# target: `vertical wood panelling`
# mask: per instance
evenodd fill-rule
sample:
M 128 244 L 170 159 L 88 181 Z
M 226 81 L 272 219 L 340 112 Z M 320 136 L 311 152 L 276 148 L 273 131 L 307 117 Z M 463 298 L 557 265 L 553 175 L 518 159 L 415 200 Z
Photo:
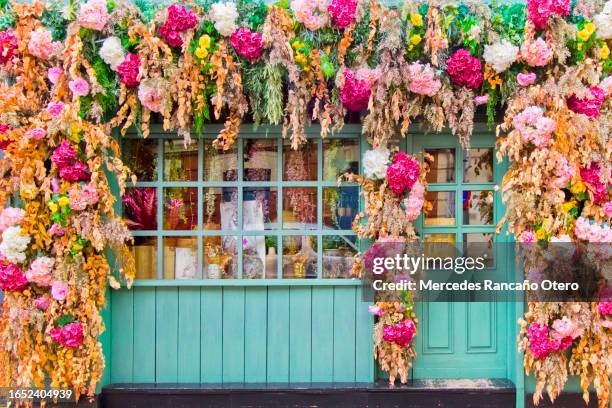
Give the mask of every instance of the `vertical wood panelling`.
M 184 287 L 179 288 L 178 323 L 178 382 L 195 383 L 199 382 L 200 374 L 200 289 L 196 287 Z
M 245 354 L 245 381 L 266 383 L 267 369 L 267 288 L 265 287 L 247 289 L 245 293 Z
M 333 359 L 334 337 L 334 319 L 333 315 L 334 305 L 334 287 L 320 287 L 313 288 L 312 299 L 312 338 L 315 352 L 312 355 L 312 382 L 331 382 L 333 379 Z
M 268 335 L 267 348 L 267 382 L 289 382 L 289 329 L 290 322 L 289 305 L 289 288 L 283 287 L 268 287 L 268 324 L 267 331 Z
M 245 315 L 244 313 L 245 289 L 240 287 L 229 287 L 223 289 L 223 382 L 235 383 L 244 381 L 244 353 L 245 331 Z
M 111 382 L 133 382 L 133 353 L 134 339 L 133 334 L 134 325 L 133 292 L 125 290 L 120 290 L 112 292 L 112 309 L 111 318 L 114 323 L 112 328 L 111 339 Z
M 178 367 L 177 363 L 178 351 L 178 287 L 157 287 L 156 293 L 156 382 L 161 383 L 173 383 L 178 381 Z
M 222 288 L 201 288 L 201 376 L 200 381 L 206 383 L 219 383 L 223 381 L 222 374 L 222 365 L 223 339 L 222 335 L 223 323 L 223 297 Z
M 312 289 L 309 287 L 292 287 L 290 291 L 289 309 L 290 313 L 289 338 L 289 378 L 290 382 L 311 382 L 311 364 L 312 346 L 311 313 Z
M 334 307 L 333 311 L 334 323 L 334 344 L 333 351 L 334 373 L 333 378 L 334 382 L 350 382 L 355 381 L 355 360 L 356 306 L 356 289 L 353 287 L 336 287 L 334 290 Z
M 364 302 L 361 295 L 361 290 L 356 290 L 356 320 L 355 341 L 356 345 L 355 350 L 355 380 L 358 382 L 369 382 L 374 380 L 373 374 L 374 370 L 373 343 L 373 318 L 368 309 L 369 302 Z
M 106 358 L 106 363 L 101 381 L 98 385 L 97 393 L 100 393 L 101 387 L 111 382 L 111 362 L 112 356 L 110 353 L 112 350 L 111 340 L 112 328 L 112 321 L 111 317 L 112 313 L 112 291 L 108 289 L 105 294 L 105 307 L 102 309 L 101 314 L 105 327 L 105 331 L 101 334 L 100 339 L 101 345 Z M 0 299 L 3 297 L 0 293 Z
M 145 383 L 155 382 L 155 361 L 156 339 L 155 335 L 156 329 L 155 325 L 156 313 L 156 289 L 153 287 L 138 287 L 133 289 L 134 303 L 134 366 L 133 381 Z

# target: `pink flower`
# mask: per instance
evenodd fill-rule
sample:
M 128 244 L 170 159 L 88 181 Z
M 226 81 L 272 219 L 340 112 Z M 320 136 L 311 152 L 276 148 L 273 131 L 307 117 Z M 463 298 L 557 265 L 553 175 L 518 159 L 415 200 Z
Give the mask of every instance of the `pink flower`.
M 612 315 L 612 301 L 603 301 L 598 303 L 598 312 L 603 316 L 607 316 Z
M 137 87 L 140 81 L 138 78 L 139 76 L 140 66 L 140 57 L 136 54 L 130 53 L 126 55 L 126 56 L 123 62 L 117 66 L 117 71 L 120 77 L 121 83 L 125 84 L 129 88 Z
M 260 58 L 263 48 L 262 33 L 252 32 L 249 28 L 241 27 L 232 34 L 230 38 L 230 41 L 237 54 L 251 62 L 253 62 Z
M 530 85 L 534 83 L 536 79 L 536 74 L 534 73 L 519 73 L 517 76 L 517 81 L 520 85 L 524 87 Z
M 87 3 L 81 4 L 80 11 L 78 18 L 78 23 L 83 27 L 95 30 L 102 30 L 107 24 L 109 17 L 106 0 L 89 0 Z
M 562 319 L 558 319 L 554 321 L 552 325 L 553 329 L 552 337 L 558 340 L 562 340 L 568 337 L 573 340 L 582 335 L 583 331 L 576 323 L 571 320 L 565 315 Z
M 46 136 L 46 132 L 44 129 L 40 128 L 36 128 L 26 131 L 26 135 L 32 139 L 36 140 L 40 140 L 44 138 Z
M 598 86 L 599 88 L 603 90 L 606 96 L 610 96 L 612 93 L 612 76 L 607 76 Z
M 447 61 L 447 71 L 453 84 L 466 87 L 472 89 L 478 89 L 482 83 L 483 80 L 482 67 L 481 61 L 477 58 L 471 56 L 469 51 L 465 49 L 458 49 Z
M 188 11 L 184 5 L 170 5 L 167 10 L 167 18 L 163 25 L 158 30 L 160 37 L 164 39 L 171 47 L 181 47 L 183 44 L 183 40 L 179 33 L 181 32 L 196 27 L 198 23 L 197 17 L 193 11 L 189 10 Z
M 83 343 L 84 339 L 83 328 L 81 323 L 70 323 L 60 328 L 55 328 L 50 330 L 50 335 L 53 340 L 58 343 L 68 348 L 75 348 L 79 346 Z
M 478 105 L 482 105 L 488 103 L 489 99 L 489 95 L 487 94 L 484 95 L 475 97 L 475 104 Z
M 553 14 L 555 14 L 563 17 L 568 15 L 570 10 L 571 2 L 570 0 L 528 0 L 527 3 L 528 18 L 532 21 L 535 27 L 540 30 L 545 28 L 548 22 L 549 17 Z
M 366 252 L 363 259 L 364 261 L 364 265 L 367 271 L 377 275 L 379 275 L 386 272 L 386 268 L 382 264 L 380 267 L 383 271 L 375 270 L 375 265 L 376 259 L 381 259 L 386 256 L 385 251 L 382 245 L 378 243 L 374 243 Z
M 76 80 L 70 81 L 69 81 L 68 85 L 70 90 L 71 90 L 74 95 L 79 97 L 86 96 L 89 92 L 89 85 L 87 81 L 81 78 L 77 78 Z
M 5 150 L 15 141 L 11 139 L 10 140 L 10 135 L 6 133 L 8 133 L 11 129 L 12 131 L 12 126 L 10 124 L 4 123 L 0 123 L 0 135 L 3 136 L 0 141 L 0 149 Z
M 13 59 L 17 52 L 18 48 L 18 40 L 13 30 L 9 29 L 0 32 L 0 64 L 5 65 Z
M 9 291 L 20 291 L 24 289 L 28 286 L 28 281 L 25 275 L 21 269 L 12 263 L 6 260 L 0 260 L 0 290 Z
M 359 111 L 367 109 L 371 93 L 370 86 L 367 81 L 357 79 L 351 70 L 345 69 L 343 73 L 345 81 L 344 80 L 344 85 L 340 91 L 340 99 L 348 111 Z
M 328 6 L 328 12 L 331 18 L 331 22 L 337 27 L 341 29 L 344 29 L 351 25 L 355 18 L 357 7 L 357 0 L 331 0 Z
M 34 56 L 46 60 L 56 55 L 62 49 L 62 43 L 59 41 L 52 41 L 52 33 L 44 28 L 39 28 L 30 34 L 30 39 L 28 45 L 28 51 Z
M 70 182 L 85 181 L 89 181 L 91 177 L 90 173 L 88 172 L 89 168 L 85 163 L 78 161 L 73 164 L 59 169 L 59 176 L 63 179 Z
M 595 118 L 599 117 L 600 109 L 605 99 L 605 93 L 600 87 L 591 87 L 590 90 L 591 97 L 580 99 L 574 94 L 568 98 L 567 103 L 568 108 L 574 112 L 579 114 L 583 114 L 591 118 Z
M 64 103 L 62 102 L 49 102 L 46 108 L 50 115 L 54 117 L 55 117 L 59 116 L 62 112 L 64 107 Z
M 30 268 L 26 272 L 26 278 L 31 282 L 35 283 L 39 286 L 50 286 L 52 283 L 52 274 L 55 260 L 51 258 L 42 256 L 37 258 L 31 263 Z
M 549 145 L 552 133 L 556 130 L 556 121 L 550 118 L 544 116 L 544 112 L 542 108 L 535 106 L 529 106 L 513 118 L 513 126 L 521 135 L 525 143 L 531 142 L 536 146 L 541 148 Z
M 326 0 L 292 0 L 290 6 L 296 20 L 304 25 L 308 30 L 315 31 L 326 25 L 328 20 L 326 11 L 328 6 Z
M 592 162 L 588 168 L 580 168 L 580 177 L 588 186 L 593 195 L 593 201 L 595 204 L 599 204 L 606 200 L 607 196 L 607 189 L 605 183 L 601 180 L 600 165 L 596 162 Z
M 553 181 L 554 186 L 558 188 L 566 188 L 567 184 L 572 178 L 576 171 L 575 166 L 569 163 L 567 159 L 563 156 L 559 156 L 556 163 L 555 172 L 556 177 Z
M 160 112 L 164 100 L 165 86 L 165 82 L 163 79 L 156 78 L 152 79 L 147 79 L 141 82 L 138 91 L 138 97 L 143 106 L 154 112 Z
M 25 212 L 22 208 L 9 207 L 5 207 L 0 214 L 0 232 L 2 232 L 8 228 L 22 223 L 25 217 Z
M 47 72 L 47 76 L 50 82 L 54 85 L 58 83 L 60 79 L 63 74 L 63 70 L 61 68 L 57 67 L 50 67 Z
M 52 190 L 53 193 L 58 194 L 60 191 L 61 190 L 58 179 L 55 177 L 53 177 L 50 182 L 50 183 Z
M 524 231 L 520 236 L 518 241 L 524 244 L 530 244 L 536 242 L 536 237 L 533 231 Z
M 408 221 L 413 221 L 417 219 L 420 214 L 424 204 L 424 195 L 425 191 L 424 187 L 418 179 L 413 186 L 411 190 L 408 198 L 403 201 L 405 208 L 405 214 Z
M 76 185 L 70 190 L 69 197 L 70 208 L 77 211 L 81 211 L 85 210 L 88 205 L 95 205 L 99 200 L 98 193 L 96 187 L 92 182 L 80 188 Z
M 553 51 L 546 41 L 541 38 L 538 38 L 534 40 L 526 40 L 521 44 L 520 51 L 520 55 L 523 61 L 525 61 L 529 66 L 536 67 L 541 67 L 547 65 L 552 59 L 553 55 Z
M 436 78 L 434 69 L 428 64 L 422 64 L 415 62 L 409 65 L 410 82 L 409 86 L 409 90 L 414 93 L 422 95 L 433 96 L 441 89 L 441 82 Z
M 63 236 L 65 234 L 65 230 L 63 229 L 59 223 L 54 223 L 50 228 L 48 232 L 51 235 Z
M 384 314 L 384 310 L 379 306 L 374 305 L 370 305 L 368 308 L 369 313 L 373 315 L 374 316 L 381 316 Z
M 610 218 L 612 217 L 612 201 L 607 201 L 603 206 L 603 210 L 605 215 Z
M 389 184 L 389 188 L 397 195 L 402 195 L 409 189 L 411 189 L 418 180 L 420 173 L 420 164 L 415 159 L 403 152 L 397 152 L 393 158 L 392 163 L 387 169 L 387 179 Z
M 71 165 L 77 157 L 77 153 L 71 143 L 67 140 L 63 140 L 59 145 L 53 152 L 51 156 L 51 160 L 55 165 L 56 167 L 61 168 Z
M 553 352 L 566 349 L 571 345 L 572 341 L 571 337 L 560 340 L 554 340 L 549 337 L 549 329 L 547 326 L 543 326 L 538 323 L 533 323 L 529 326 L 527 334 L 529 341 L 529 347 L 531 351 L 536 359 L 544 359 Z
M 411 342 L 413 338 L 416 333 L 416 328 L 412 320 L 407 320 L 399 323 L 394 326 L 385 325 L 383 329 L 383 340 L 389 342 L 393 342 L 397 344 L 403 348 L 407 347 Z
M 46 310 L 49 306 L 49 298 L 46 296 L 42 296 L 40 297 L 39 297 L 34 300 L 35 307 L 40 310 Z
M 69 288 L 68 284 L 62 281 L 54 281 L 52 284 L 51 290 L 51 294 L 54 299 L 58 301 L 63 301 L 67 298 Z

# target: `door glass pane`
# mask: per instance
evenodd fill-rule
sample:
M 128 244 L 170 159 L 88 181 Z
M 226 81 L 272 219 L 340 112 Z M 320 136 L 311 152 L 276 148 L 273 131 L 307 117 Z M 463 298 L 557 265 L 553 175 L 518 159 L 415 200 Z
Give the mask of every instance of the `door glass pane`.
M 283 250 L 283 278 L 294 278 L 298 279 L 305 278 L 317 278 L 317 236 L 285 236 L 282 238 Z
M 350 230 L 352 226 L 352 222 L 359 210 L 359 188 L 356 186 L 346 186 L 342 187 L 325 187 L 323 190 L 323 217 L 324 229 L 333 229 Z
M 157 189 L 154 187 L 134 187 L 126 189 L 126 193 L 122 199 L 123 207 L 123 212 L 127 226 L 133 230 L 157 230 Z
M 354 261 L 354 257 L 358 251 L 356 236 L 322 236 L 323 254 L 323 278 L 328 278 L 332 279 L 341 278 L 350 278 L 352 275 L 352 270 Z
M 130 248 L 135 262 L 136 272 L 135 279 L 157 279 L 157 237 L 149 237 L 135 236 L 133 245 Z
M 435 233 L 433 234 L 425 234 L 425 240 L 424 253 L 426 257 L 453 258 L 457 255 L 456 244 L 456 237 L 455 233 Z
M 277 181 L 278 163 L 277 139 L 244 139 L 244 181 Z
M 232 279 L 236 277 L 235 272 L 237 268 L 237 239 L 233 236 L 203 236 L 203 277 L 206 279 Z
M 198 205 L 197 188 L 176 187 L 164 188 L 164 221 L 163 225 L 165 230 L 193 230 L 197 228 L 197 219 Z
M 242 236 L 243 260 L 243 279 L 259 279 L 269 274 L 271 278 L 277 278 L 276 274 L 277 260 L 275 242 L 274 243 L 274 249 L 270 250 L 266 245 L 273 245 L 269 240 L 273 237 L 259 236 Z M 266 269 L 270 269 L 269 273 Z
M 480 257 L 484 258 L 484 263 L 486 267 L 494 267 L 494 238 L 493 233 L 463 233 L 463 256 L 474 258 Z
M 430 168 L 430 171 L 427 175 L 427 182 L 431 184 L 436 183 L 454 183 L 456 179 L 455 174 L 455 149 L 449 148 L 438 148 L 434 149 L 425 149 L 425 152 L 433 157 L 433 163 Z
M 164 181 L 197 181 L 198 173 L 198 147 L 197 142 L 192 142 L 186 148 L 183 140 L 164 140 Z
M 463 200 L 462 204 L 463 216 L 463 225 L 489 225 L 493 224 L 494 219 L 494 200 L 493 191 L 463 191 Z
M 237 181 L 237 149 L 235 144 L 227 151 L 218 150 L 213 147 L 211 141 L 205 139 L 204 144 L 204 181 Z
M 470 148 L 465 151 L 465 158 L 463 163 L 464 167 L 463 178 L 463 183 L 488 183 L 493 182 L 493 148 Z
M 151 139 L 124 139 L 122 147 L 122 160 L 133 172 L 137 177 L 138 181 L 157 181 L 157 140 Z
M 287 140 L 284 142 L 283 149 L 283 180 L 288 181 L 317 181 L 317 143 L 311 139 L 297 150 L 291 149 L 291 142 Z
M 189 237 L 184 236 L 180 237 L 163 237 L 163 269 L 164 279 L 172 280 L 176 279 L 180 280 L 197 278 L 197 237 Z
M 453 226 L 456 224 L 455 209 L 455 192 L 447 191 L 449 192 L 434 192 L 430 191 L 426 193 L 426 200 L 430 202 L 432 206 L 431 210 L 425 216 L 425 226 Z
M 283 229 L 317 229 L 317 191 L 316 187 L 287 187 L 283 189 Z
M 277 207 L 277 187 L 245 187 L 243 191 L 243 230 L 270 230 L 278 228 Z
M 342 175 L 348 172 L 358 174 L 359 162 L 359 139 L 325 139 L 323 142 L 323 180 L 328 181 L 336 181 Z

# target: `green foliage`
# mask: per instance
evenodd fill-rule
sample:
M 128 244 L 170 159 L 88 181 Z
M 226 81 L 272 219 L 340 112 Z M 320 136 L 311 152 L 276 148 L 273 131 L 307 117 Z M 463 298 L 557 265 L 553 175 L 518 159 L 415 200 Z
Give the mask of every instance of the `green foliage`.
M 267 8 L 264 2 L 260 0 L 238 0 L 236 3 L 240 18 L 239 19 L 239 25 L 247 25 L 251 30 L 256 31 L 262 26 L 266 19 L 267 15 Z
M 524 3 L 504 4 L 498 4 L 497 2 L 493 2 L 492 7 L 492 13 L 491 22 L 493 30 L 499 33 L 501 37 L 506 39 L 515 45 L 519 45 L 523 39 L 524 29 L 527 18 L 526 11 L 526 7 Z
M 69 22 L 65 18 L 60 8 L 60 4 L 57 3 L 53 3 L 52 7 L 44 11 L 41 20 L 44 25 L 51 33 L 54 41 L 64 41 L 66 36 L 66 28 Z
M 57 326 L 58 328 L 62 328 L 67 325 L 71 323 L 74 323 L 75 321 L 74 317 L 70 314 L 66 314 L 61 316 L 57 319 Z
M 243 83 L 245 92 L 249 97 L 254 115 L 254 120 L 257 125 L 265 121 L 271 124 L 277 125 L 281 123 L 283 115 L 283 104 L 284 98 L 283 87 L 284 69 L 279 65 L 272 65 L 261 62 L 250 66 L 243 69 Z

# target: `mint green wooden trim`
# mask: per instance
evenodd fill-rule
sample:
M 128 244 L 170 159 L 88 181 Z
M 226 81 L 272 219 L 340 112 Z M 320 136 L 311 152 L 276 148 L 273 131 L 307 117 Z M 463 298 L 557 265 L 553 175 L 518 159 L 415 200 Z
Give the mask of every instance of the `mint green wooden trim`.
M 179 287 L 178 292 L 178 355 L 177 362 L 179 378 L 182 382 L 194 383 L 198 383 L 200 379 L 200 354 L 201 350 L 200 343 L 200 290 L 196 287 Z
M 354 288 L 346 287 L 334 289 L 334 306 L 333 310 L 334 326 L 334 348 L 333 357 L 334 367 L 333 382 L 351 382 L 355 381 L 355 343 L 345 341 L 345 339 L 350 339 L 355 337 L 356 329 L 356 292 Z
M 290 335 L 289 330 L 290 330 L 289 287 L 270 287 L 268 291 L 267 339 L 267 382 L 289 382 Z
M 178 312 L 179 308 L 178 299 L 178 288 L 174 287 L 162 287 L 156 289 L 156 312 L 155 355 L 156 381 L 162 383 L 175 383 L 179 381 L 178 360 Z M 136 342 L 141 339 L 135 339 Z
M 137 368 L 133 373 L 133 381 L 145 383 L 155 381 L 156 376 L 155 369 L 155 353 L 156 313 L 156 292 L 155 288 L 149 287 L 133 290 L 134 308 L 134 314 L 133 328 L 134 336 L 133 365 Z
M 267 317 L 268 313 L 267 296 L 267 287 L 249 287 L 245 292 L 245 336 L 244 349 L 245 357 L 244 376 L 247 381 L 257 383 L 265 383 L 267 379 L 267 342 L 268 338 L 267 327 Z
M 133 292 L 125 290 L 112 291 L 111 302 L 111 317 L 113 324 L 111 335 L 110 364 L 111 382 L 131 382 L 133 378 L 134 332 L 134 317 Z
M 105 326 L 105 331 L 100 336 L 100 341 L 103 353 L 105 353 L 105 361 L 106 363 L 101 381 L 97 388 L 97 394 L 101 391 L 102 386 L 109 383 L 111 378 L 110 365 L 110 354 L 107 353 L 111 348 L 112 319 L 111 318 L 111 288 L 107 286 L 105 296 L 105 305 L 100 314 Z
M 310 382 L 312 377 L 311 372 L 311 359 L 313 351 L 316 353 L 318 349 L 317 339 L 312 337 L 312 332 L 311 328 L 312 322 L 312 289 L 309 287 L 290 287 L 289 292 L 289 311 L 290 315 L 289 328 L 289 381 L 294 383 L 305 382 Z
M 245 288 L 235 287 L 224 289 L 223 296 L 223 321 L 224 321 L 222 333 L 223 343 L 223 382 L 238 383 L 245 381 L 244 370 L 245 361 L 244 342 L 249 341 L 251 336 L 245 332 Z
M 312 330 L 315 341 L 316 348 L 312 355 L 312 366 L 311 377 L 313 382 L 329 382 L 333 381 L 334 367 L 334 299 L 334 294 L 335 288 L 330 286 L 315 286 L 312 292 Z
M 133 286 L 138 287 L 180 287 L 191 286 L 214 287 L 226 286 L 229 287 L 265 287 L 308 286 L 361 286 L 363 282 L 357 279 L 244 279 L 240 280 L 236 279 L 215 279 L 193 280 L 136 280 Z
M 200 324 L 201 348 L 201 367 L 200 382 L 219 383 L 223 382 L 223 346 L 222 342 L 223 324 L 223 288 L 219 287 L 202 287 L 200 290 L 201 319 Z

